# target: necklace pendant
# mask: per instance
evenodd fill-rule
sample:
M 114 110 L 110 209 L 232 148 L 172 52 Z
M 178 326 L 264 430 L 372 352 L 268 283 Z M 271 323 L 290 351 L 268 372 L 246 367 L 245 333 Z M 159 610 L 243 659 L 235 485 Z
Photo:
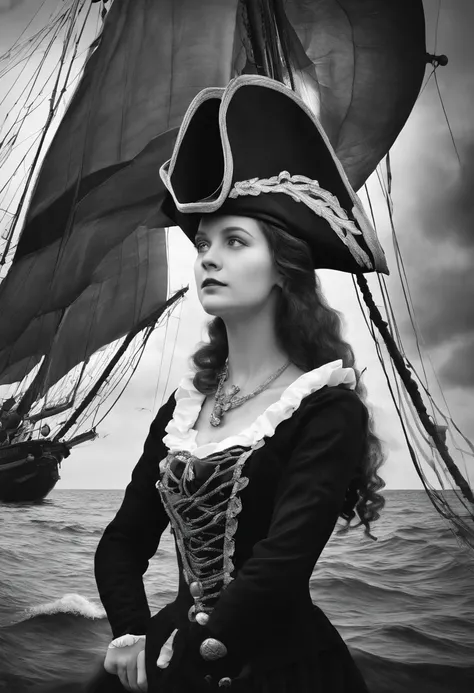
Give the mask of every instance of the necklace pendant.
M 213 412 L 210 417 L 210 422 L 212 426 L 216 427 L 220 425 L 221 421 L 221 419 L 217 416 Z
M 272 375 L 261 385 L 247 395 L 240 397 L 235 396 L 240 392 L 240 387 L 235 385 L 231 386 L 230 393 L 226 395 L 223 392 L 223 385 L 228 375 L 228 358 L 224 367 L 219 374 L 219 380 L 216 392 L 214 396 L 215 404 L 209 420 L 212 426 L 219 426 L 223 416 L 227 411 L 243 404 L 252 397 L 254 397 L 264 390 L 290 365 L 290 360 L 285 364 Z

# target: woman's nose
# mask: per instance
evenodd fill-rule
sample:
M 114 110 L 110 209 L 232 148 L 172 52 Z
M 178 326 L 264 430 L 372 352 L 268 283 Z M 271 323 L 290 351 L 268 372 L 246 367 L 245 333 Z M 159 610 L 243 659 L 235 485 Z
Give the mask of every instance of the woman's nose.
M 218 267 L 220 264 L 220 260 L 219 260 L 217 251 L 213 248 L 210 247 L 206 252 L 202 254 L 201 259 L 202 265 L 205 269 L 210 266 L 214 267 Z

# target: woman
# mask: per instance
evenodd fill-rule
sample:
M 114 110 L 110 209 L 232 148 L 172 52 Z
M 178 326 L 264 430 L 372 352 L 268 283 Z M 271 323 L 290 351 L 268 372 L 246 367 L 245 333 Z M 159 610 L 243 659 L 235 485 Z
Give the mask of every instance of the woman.
M 202 307 L 215 318 L 209 325 L 209 343 L 201 346 L 193 356 L 195 371 L 186 375 L 155 419 L 118 514 L 104 532 L 96 554 L 96 579 L 115 639 L 107 653 L 105 668 L 113 678 L 96 690 L 159 691 L 165 693 L 190 693 L 228 687 L 243 691 L 361 693 L 368 690 L 343 641 L 310 596 L 308 583 L 316 561 L 341 515 L 348 523 L 357 514 L 367 533 L 383 505 L 377 471 L 383 459 L 379 441 L 373 433 L 350 346 L 341 339 L 339 316 L 323 300 L 314 271 L 317 266 L 351 271 L 385 270 L 383 253 L 314 116 L 291 91 L 267 78 L 247 76 L 234 79 L 225 90 L 203 90 L 188 108 L 172 158 L 160 171 L 169 193 L 165 211 L 196 244 L 195 278 Z M 180 581 L 177 599 L 151 618 L 141 579 L 169 521 L 176 541 Z M 263 179 L 261 170 L 272 167 L 278 176 Z M 286 134 L 284 143 L 276 130 L 280 126 Z

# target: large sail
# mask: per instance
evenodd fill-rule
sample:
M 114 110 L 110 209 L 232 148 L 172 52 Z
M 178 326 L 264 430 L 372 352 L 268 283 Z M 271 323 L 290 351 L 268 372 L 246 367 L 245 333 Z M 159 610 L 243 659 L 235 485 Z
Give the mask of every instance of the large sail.
M 198 37 L 193 1 L 180 3 L 178 10 L 173 2 L 150 3 L 143 0 L 116 0 L 107 16 L 104 27 L 85 66 L 84 74 L 42 164 L 10 271 L 0 287 L 0 382 L 10 382 L 26 375 L 42 355 L 49 354 L 51 365 L 47 382 L 52 383 L 81 356 L 126 333 L 166 299 L 166 250 L 156 213 L 163 191 L 158 174 L 159 165 L 170 155 L 176 132 L 188 103 L 203 84 L 226 84 L 230 75 L 236 3 L 225 3 L 222 12 L 215 11 L 212 22 L 204 22 Z M 109 310 L 96 320 L 98 298 L 108 294 L 109 307 L 127 302 L 142 306 L 140 311 Z M 154 276 L 154 287 L 144 297 L 142 284 L 146 275 Z M 198 54 L 205 44 L 205 59 L 189 61 L 189 52 Z M 75 344 L 66 362 L 60 346 Z M 180 62 L 179 47 L 182 41 L 185 54 Z M 143 228 L 156 230 L 143 236 Z M 89 328 L 78 331 L 78 323 Z M 227 49 L 229 59 L 221 59 Z
M 75 343 L 77 355 L 88 353 L 109 334 L 125 334 L 130 328 L 129 318 L 114 316 L 114 328 L 109 330 L 86 313 L 95 313 L 95 296 L 110 290 L 116 277 L 116 301 L 120 301 L 121 290 L 132 291 L 126 281 L 120 281 L 121 268 L 112 269 L 106 257 L 125 257 L 134 246 L 133 238 L 139 228 L 161 228 L 169 221 L 155 214 L 164 193 L 157 168 L 170 156 L 178 126 L 191 99 L 205 86 L 225 86 L 231 77 L 242 72 L 256 72 L 258 59 L 250 45 L 258 46 L 258 31 L 252 35 L 252 3 L 234 0 L 216 2 L 191 0 L 150 2 L 143 0 L 115 0 L 106 16 L 102 32 L 93 45 L 80 82 L 42 164 L 11 268 L 0 289 L 0 383 L 22 379 L 55 344 Z M 317 110 L 354 186 L 358 188 L 389 148 L 407 118 L 419 89 L 424 66 L 424 29 L 421 2 L 369 0 L 365 3 L 288 1 L 281 6 L 286 14 L 287 48 L 297 91 Z M 78 356 L 52 364 L 50 370 L 52 383 Z M 92 329 L 65 336 L 76 320 Z M 164 256 L 158 262 L 161 273 L 167 271 Z M 108 269 L 104 278 L 100 269 L 104 261 Z M 156 292 L 156 302 L 164 300 L 164 293 Z

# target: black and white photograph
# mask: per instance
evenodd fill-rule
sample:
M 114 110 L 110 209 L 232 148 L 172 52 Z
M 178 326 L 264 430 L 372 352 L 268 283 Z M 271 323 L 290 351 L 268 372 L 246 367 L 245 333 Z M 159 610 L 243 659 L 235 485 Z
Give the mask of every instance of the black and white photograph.
M 0 0 L 0 693 L 338 693 L 473 693 L 474 683 L 474 8 L 473 0 Z

